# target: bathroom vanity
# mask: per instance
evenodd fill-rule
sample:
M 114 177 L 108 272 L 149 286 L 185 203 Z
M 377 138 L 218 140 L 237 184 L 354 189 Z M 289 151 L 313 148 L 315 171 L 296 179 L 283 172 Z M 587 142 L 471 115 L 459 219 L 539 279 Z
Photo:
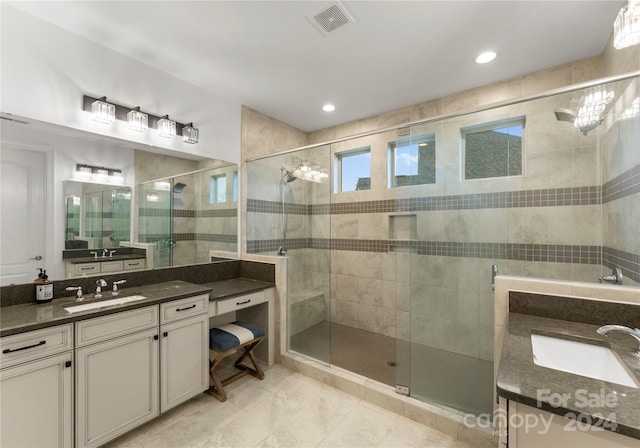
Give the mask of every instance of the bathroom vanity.
M 106 295 L 100 299 L 87 298 L 79 303 L 72 298 L 64 298 L 45 305 L 27 304 L 3 307 L 0 346 L 2 350 L 2 368 L 0 372 L 2 419 L 1 446 L 34 446 L 97 447 L 135 428 L 209 388 L 209 358 L 208 335 L 210 317 L 231 321 L 237 318 L 252 321 L 266 329 L 268 341 L 257 355 L 263 362 L 273 362 L 273 327 L 270 323 L 273 306 L 273 284 L 250 279 L 236 278 L 203 285 L 174 281 L 131 288 L 116 296 Z M 27 421 L 38 422 L 38 431 L 31 431 Z M 121 298 L 119 304 L 103 306 L 114 301 L 114 297 Z M 78 304 L 86 305 L 85 309 L 77 309 Z
M 600 335 L 596 331 L 604 322 L 631 325 L 640 320 L 640 305 L 596 301 L 568 297 L 569 310 L 561 314 L 553 307 L 561 304 L 563 298 L 513 292 L 510 296 L 510 310 L 502 350 L 496 385 L 500 405 L 493 422 L 499 427 L 500 447 L 565 447 L 569 446 L 592 447 L 637 447 L 640 441 L 640 359 L 632 354 L 639 346 L 635 339 L 623 334 Z M 562 344 L 580 344 L 570 348 L 571 352 L 547 361 L 545 351 L 559 350 Z M 593 369 L 598 362 L 596 354 L 599 350 L 607 351 L 613 356 Z M 564 359 L 578 354 L 583 343 L 589 359 Z M 547 346 L 538 345 L 541 338 L 552 342 Z M 552 315 L 564 315 L 568 320 L 551 319 Z M 566 370 L 586 369 L 580 375 Z M 566 360 L 568 368 L 561 366 Z

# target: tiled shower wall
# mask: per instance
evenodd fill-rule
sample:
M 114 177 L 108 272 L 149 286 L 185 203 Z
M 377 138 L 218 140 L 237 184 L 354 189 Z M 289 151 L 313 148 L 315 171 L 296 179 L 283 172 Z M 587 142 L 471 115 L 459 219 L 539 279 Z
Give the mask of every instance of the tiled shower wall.
M 333 321 L 395 337 L 405 338 L 410 327 L 413 341 L 488 360 L 492 359 L 493 306 L 490 285 L 490 264 L 497 263 L 502 273 L 535 277 L 594 282 L 604 273 L 609 244 L 603 240 L 603 209 L 615 207 L 617 214 L 626 213 L 623 223 L 617 223 L 620 242 L 610 247 L 637 257 L 638 238 L 630 227 L 637 221 L 637 150 L 625 158 L 616 157 L 618 182 L 603 184 L 603 175 L 609 168 L 605 141 L 615 133 L 616 140 L 608 145 L 615 151 L 638 146 L 637 121 L 617 122 L 583 135 L 569 123 L 556 121 L 553 111 L 558 108 L 575 109 L 581 93 L 576 92 L 411 128 L 411 136 L 436 133 L 436 184 L 387 189 L 387 144 L 399 138 L 395 131 L 349 140 L 331 145 L 330 154 L 369 145 L 372 156 L 371 190 L 331 195 L 328 186 L 297 181 L 287 185 L 295 194 L 286 197 L 288 243 L 292 269 L 289 290 L 319 288 L 326 284 L 328 248 L 331 247 L 331 317 Z M 526 115 L 524 176 L 468 181 L 460 180 L 459 129 L 468 125 Z M 281 228 L 283 220 L 278 185 L 281 156 L 249 163 L 260 163 L 264 183 L 249 170 L 261 193 L 248 195 L 247 246 L 248 252 L 274 252 L 282 242 Z M 417 224 L 414 238 L 395 233 L 389 222 L 396 216 L 413 216 Z M 330 169 L 331 165 L 327 147 L 285 157 L 309 159 Z M 599 149 L 598 135 L 604 135 L 602 159 Z M 606 198 L 624 196 L 602 204 L 603 188 Z M 626 276 L 638 278 L 638 266 Z

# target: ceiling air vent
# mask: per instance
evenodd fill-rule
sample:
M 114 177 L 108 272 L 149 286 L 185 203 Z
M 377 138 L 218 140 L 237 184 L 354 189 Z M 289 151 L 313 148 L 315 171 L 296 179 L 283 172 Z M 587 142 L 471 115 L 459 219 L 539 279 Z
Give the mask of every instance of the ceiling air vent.
M 340 2 L 333 2 L 328 6 L 314 14 L 307 16 L 307 20 L 324 36 L 333 31 L 349 23 L 353 23 L 356 21 Z

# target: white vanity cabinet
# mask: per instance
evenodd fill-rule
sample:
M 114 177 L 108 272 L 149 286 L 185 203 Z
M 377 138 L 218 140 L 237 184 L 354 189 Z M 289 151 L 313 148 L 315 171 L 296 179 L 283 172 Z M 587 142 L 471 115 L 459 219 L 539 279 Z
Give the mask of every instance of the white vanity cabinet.
M 76 447 L 97 447 L 157 416 L 159 412 L 158 393 L 159 362 L 158 351 L 158 306 L 156 305 L 76 322 L 76 345 Z
M 0 447 L 73 447 L 73 424 L 72 403 L 73 399 L 72 366 L 73 359 L 72 344 L 72 328 L 70 324 L 5 337 L 0 340 L 0 346 L 2 350 L 0 377 L 0 418 L 1 422 Z
M 209 383 L 208 333 L 209 329 L 207 312 L 209 299 L 208 293 L 196 296 L 161 304 L 160 341 L 160 411 L 164 412 L 208 389 Z

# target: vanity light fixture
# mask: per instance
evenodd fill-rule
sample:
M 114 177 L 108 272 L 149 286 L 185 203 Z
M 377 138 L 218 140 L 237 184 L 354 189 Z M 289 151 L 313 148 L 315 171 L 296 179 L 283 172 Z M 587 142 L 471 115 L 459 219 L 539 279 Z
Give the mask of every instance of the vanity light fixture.
M 127 120 L 129 125 L 129 129 L 142 132 L 148 130 L 148 115 L 140 111 L 140 107 L 139 106 L 127 112 Z
M 193 126 L 192 122 L 184 126 L 182 129 L 183 142 L 191 144 L 196 144 L 199 140 L 199 130 Z
M 176 122 L 169 119 L 169 115 L 165 115 L 157 121 L 157 126 L 159 133 L 159 137 L 170 138 L 176 136 Z
M 106 97 L 102 97 L 92 102 L 91 109 L 93 116 L 93 120 L 101 123 L 110 124 L 115 122 L 115 105 L 107 102 Z
M 484 64 L 493 61 L 496 57 L 497 56 L 495 52 L 491 51 L 487 51 L 482 53 L 476 57 L 475 62 L 479 64 Z
M 183 143 L 195 144 L 199 142 L 199 130 L 193 126 L 193 123 L 185 124 L 169 119 L 168 115 L 160 116 L 154 115 L 146 112 L 142 112 L 140 107 L 133 108 L 107 102 L 105 97 L 98 98 L 84 95 L 83 100 L 82 110 L 92 113 L 94 120 L 107 124 L 111 124 L 117 121 L 127 121 L 129 129 L 143 132 L 151 128 L 158 130 L 159 136 L 169 138 L 176 136 L 182 136 Z
M 114 183 L 122 183 L 124 177 L 121 169 L 110 168 L 87 165 L 88 164 L 76 164 L 76 176 L 84 180 Z
M 628 0 L 628 4 L 622 7 L 617 16 L 614 22 L 614 46 L 616 49 L 620 49 L 640 44 L 640 0 Z

